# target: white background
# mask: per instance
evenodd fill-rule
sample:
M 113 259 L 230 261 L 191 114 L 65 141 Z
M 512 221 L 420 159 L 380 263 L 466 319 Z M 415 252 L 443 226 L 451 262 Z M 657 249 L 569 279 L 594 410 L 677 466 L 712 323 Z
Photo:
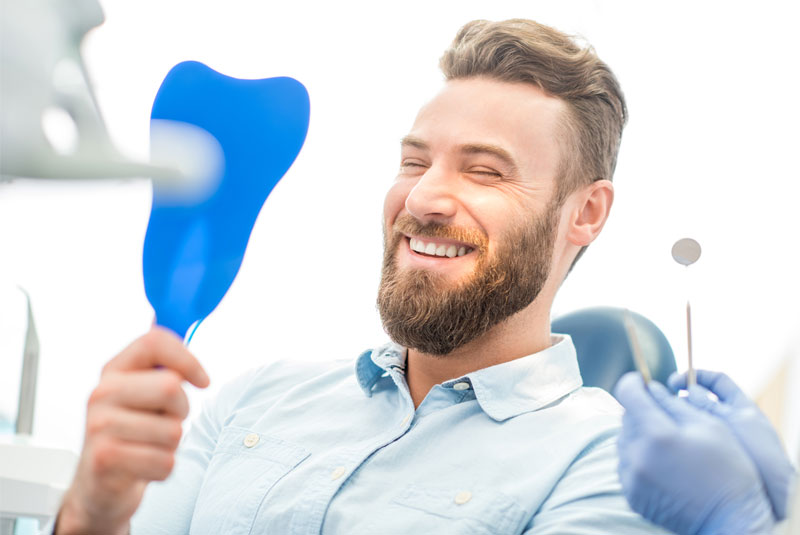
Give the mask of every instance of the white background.
M 305 84 L 311 96 L 311 123 L 304 151 L 267 201 L 254 228 L 241 271 L 224 301 L 200 328 L 190 346 L 212 376 L 212 390 L 239 373 L 275 358 L 320 359 L 350 357 L 385 340 L 374 304 L 380 269 L 382 197 L 397 172 L 399 140 L 408 130 L 417 110 L 442 84 L 437 60 L 461 25 L 472 19 L 531 18 L 588 39 L 617 75 L 626 94 L 630 115 L 615 177 L 617 196 L 609 224 L 566 282 L 554 307 L 554 315 L 593 305 L 626 306 L 653 319 L 671 340 L 680 368 L 685 368 L 684 304 L 688 274 L 669 257 L 674 240 L 691 235 L 703 245 L 703 257 L 690 269 L 697 365 L 727 371 L 749 394 L 756 394 L 785 358 L 798 358 L 800 318 L 797 245 L 799 181 L 797 160 L 800 117 L 796 4 L 789 2 L 623 2 L 615 1 L 425 2 L 102 1 L 107 21 L 86 39 L 83 53 L 114 143 L 132 157 L 146 157 L 150 106 L 161 81 L 173 64 L 196 59 L 227 75 L 246 78 L 292 76 Z M 141 250 L 149 213 L 150 185 L 142 181 L 65 184 L 18 181 L 0 186 L 0 271 L 4 300 L 0 411 L 15 410 L 18 349 L 24 326 L 22 300 L 13 297 L 15 283 L 24 286 L 32 296 L 42 346 L 35 432 L 43 440 L 78 450 L 82 439 L 85 402 L 105 361 L 150 327 L 152 316 L 141 281 Z M 203 394 L 192 392 L 195 410 Z

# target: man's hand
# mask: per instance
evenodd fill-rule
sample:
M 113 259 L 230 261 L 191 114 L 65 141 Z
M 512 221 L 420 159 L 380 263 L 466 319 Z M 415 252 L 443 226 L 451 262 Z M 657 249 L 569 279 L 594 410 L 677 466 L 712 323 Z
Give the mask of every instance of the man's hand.
M 200 364 L 175 335 L 155 326 L 150 332 L 135 341 L 107 364 L 103 369 L 100 382 L 89 398 L 84 445 L 74 480 L 65 495 L 58 518 L 56 531 L 59 535 L 75 533 L 111 535 L 128 532 L 129 520 L 138 507 L 147 483 L 154 480 L 164 480 L 170 473 L 174 463 L 174 454 L 181 437 L 183 420 L 189 412 L 188 399 L 182 387 L 184 379 L 201 389 L 209 385 L 209 378 Z

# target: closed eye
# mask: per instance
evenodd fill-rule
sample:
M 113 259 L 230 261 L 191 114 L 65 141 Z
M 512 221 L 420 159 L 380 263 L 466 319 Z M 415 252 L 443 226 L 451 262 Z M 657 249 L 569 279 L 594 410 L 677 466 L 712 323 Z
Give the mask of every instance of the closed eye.
M 427 167 L 426 165 L 419 162 L 411 161 L 403 161 L 401 164 L 401 170 L 416 170 L 423 169 Z
M 480 169 L 473 169 L 467 170 L 467 173 L 475 175 L 478 175 L 494 177 L 501 177 L 502 175 L 501 173 L 488 169 L 478 168 Z

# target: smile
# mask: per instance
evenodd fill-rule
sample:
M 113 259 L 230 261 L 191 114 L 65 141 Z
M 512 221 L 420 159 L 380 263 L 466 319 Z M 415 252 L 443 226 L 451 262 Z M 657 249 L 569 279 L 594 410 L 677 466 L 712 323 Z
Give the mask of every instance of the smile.
M 440 257 L 446 257 L 451 258 L 465 256 L 475 249 L 464 244 L 452 243 L 443 243 L 439 241 L 427 240 L 415 238 L 408 238 L 410 247 L 413 251 L 422 255 Z

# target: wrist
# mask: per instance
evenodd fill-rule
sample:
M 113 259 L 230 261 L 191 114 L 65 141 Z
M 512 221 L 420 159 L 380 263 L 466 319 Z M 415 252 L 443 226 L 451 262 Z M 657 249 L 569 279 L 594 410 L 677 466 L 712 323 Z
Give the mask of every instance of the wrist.
M 114 523 L 93 518 L 86 509 L 75 502 L 68 493 L 65 498 L 57 515 L 53 531 L 53 535 L 125 535 L 129 534 L 129 524 L 127 521 L 121 524 L 113 525 Z

